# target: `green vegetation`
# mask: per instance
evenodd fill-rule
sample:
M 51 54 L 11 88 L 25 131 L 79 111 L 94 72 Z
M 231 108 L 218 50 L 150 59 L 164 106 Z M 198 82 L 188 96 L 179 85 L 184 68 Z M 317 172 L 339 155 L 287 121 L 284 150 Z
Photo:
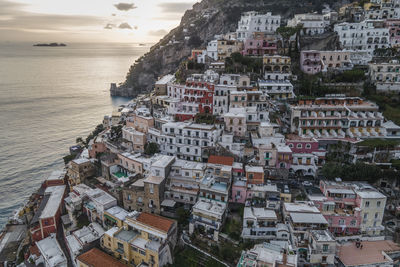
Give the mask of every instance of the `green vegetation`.
M 174 262 L 172 265 L 168 265 L 168 266 L 181 267 L 198 267 L 202 266 L 209 267 L 217 267 L 221 266 L 221 267 L 225 266 L 211 258 L 207 257 L 203 254 L 190 247 L 186 247 L 183 249 L 177 249 L 175 252 L 174 258 Z
M 188 60 L 190 61 L 187 61 L 187 69 L 189 70 L 193 70 L 204 71 L 205 69 L 205 65 L 202 63 L 198 63 L 192 60 Z
M 215 123 L 216 119 L 216 116 L 211 114 L 199 113 L 195 115 L 195 121 L 196 123 L 200 123 L 211 124 L 211 125 Z
M 254 57 L 243 56 L 241 53 L 235 52 L 237 53 L 232 53 L 231 56 L 226 58 L 225 61 L 225 68 L 227 73 L 246 73 L 250 72 L 261 75 L 263 70 L 263 63 L 262 58 Z
M 64 156 L 63 159 L 65 164 L 67 164 L 74 159 L 75 159 L 76 155 L 66 155 L 68 156 Z
M 331 77 L 329 82 L 340 83 L 352 83 L 363 82 L 361 81 L 365 80 L 365 71 L 362 69 L 354 69 L 350 70 L 347 70 L 334 75 Z
M 95 129 L 89 134 L 85 140 L 81 137 L 76 138 L 76 144 L 79 145 L 83 146 L 88 147 L 88 145 L 91 139 L 93 139 L 95 137 L 104 130 L 103 124 L 98 124 Z
M 240 240 L 240 236 L 242 228 L 242 222 L 231 217 L 228 217 L 225 222 L 222 232 L 226 234 L 231 238 L 238 241 Z
M 115 141 L 119 140 L 122 136 L 122 131 L 123 125 L 116 125 L 118 126 L 113 126 L 111 127 L 110 136 L 110 141 Z
M 389 148 L 391 149 L 397 146 L 400 142 L 396 140 L 377 139 L 368 139 L 356 144 L 359 146 L 366 146 L 370 148 L 384 149 L 388 149 Z
M 379 180 L 382 176 L 383 172 L 378 166 L 374 165 L 367 164 L 360 162 L 353 164 L 343 164 L 335 162 L 328 162 L 322 167 L 321 172 L 324 177 L 328 179 L 333 179 L 339 177 L 346 181 L 367 181 L 371 183 L 374 183 Z
M 190 211 L 183 208 L 184 207 L 179 207 L 176 211 L 178 218 L 177 220 L 180 226 L 185 225 L 187 225 L 190 217 Z
M 85 227 L 83 226 L 88 226 L 90 223 L 86 215 L 85 214 L 81 214 L 77 219 L 77 226 L 79 229 Z
M 150 143 L 146 143 L 145 146 L 145 154 L 150 155 L 154 155 L 154 154 L 159 152 L 159 145 L 156 143 L 152 142 Z

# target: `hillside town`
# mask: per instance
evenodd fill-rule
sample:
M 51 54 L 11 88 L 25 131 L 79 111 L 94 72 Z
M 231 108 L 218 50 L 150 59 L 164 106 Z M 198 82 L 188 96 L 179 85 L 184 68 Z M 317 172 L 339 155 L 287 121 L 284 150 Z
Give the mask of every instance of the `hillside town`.
M 400 110 L 399 106 L 400 78 L 400 0 L 372 0 L 351 3 L 335 11 L 326 5 L 321 13 L 298 14 L 286 21 L 278 14 L 250 11 L 242 14 L 235 31 L 218 34 L 204 47 L 197 47 L 175 72 L 159 78 L 150 94 L 142 94 L 105 117 L 87 138 L 78 138 L 65 158 L 65 169 L 53 171 L 21 209 L 17 211 L 0 234 L 0 266 L 74 266 L 78 267 L 127 266 L 236 266 L 240 267 L 271 266 L 398 266 L 400 262 Z

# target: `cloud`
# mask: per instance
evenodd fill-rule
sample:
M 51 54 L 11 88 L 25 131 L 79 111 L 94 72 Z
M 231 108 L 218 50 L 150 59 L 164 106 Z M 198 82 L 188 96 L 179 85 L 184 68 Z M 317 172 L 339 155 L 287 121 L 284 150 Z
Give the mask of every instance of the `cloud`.
M 188 9 L 191 9 L 193 5 L 193 3 L 191 2 L 183 2 L 179 3 L 173 2 L 165 2 L 167 3 L 162 3 L 158 5 L 163 13 L 182 13 Z
M 125 22 L 126 23 L 122 23 L 117 27 L 120 29 L 132 29 L 132 28 L 129 24 Z
M 89 26 L 97 27 L 103 23 L 103 18 L 95 16 L 79 15 L 67 15 L 51 14 L 33 13 L 22 10 L 25 6 L 25 5 L 12 2 L 5 0 L 0 0 L 0 20 L 2 16 L 6 19 L 1 20 L 0 29 L 4 30 L 27 31 L 39 31 L 43 32 L 48 31 L 55 31 L 59 32 L 71 30 L 72 28 L 91 27 Z
M 138 8 L 137 7 L 134 3 L 119 3 L 114 5 L 118 10 L 123 11 L 128 11 L 134 9 Z
M 159 29 L 161 30 L 150 31 L 149 30 L 148 35 L 153 36 L 160 37 L 158 36 L 163 36 L 167 34 L 167 31 L 163 29 Z

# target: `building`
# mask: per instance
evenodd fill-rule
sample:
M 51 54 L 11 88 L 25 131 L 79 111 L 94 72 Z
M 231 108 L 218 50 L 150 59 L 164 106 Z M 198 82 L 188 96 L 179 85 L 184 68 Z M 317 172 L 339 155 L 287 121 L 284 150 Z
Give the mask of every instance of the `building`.
M 399 246 L 391 241 L 385 240 L 380 241 L 362 241 L 358 244 L 355 242 L 349 242 L 339 246 L 338 251 L 338 266 L 346 267 L 377 266 L 382 267 L 391 266 L 395 266 L 395 261 L 397 261 L 400 250 Z
M 75 159 L 70 162 L 67 171 L 68 181 L 70 186 L 73 186 L 82 183 L 88 178 L 95 175 L 95 169 L 93 163 L 88 159 L 82 158 L 78 158 L 80 159 Z
M 53 186 L 46 188 L 42 200 L 38 209 L 35 214 L 30 223 L 30 231 L 33 241 L 38 241 L 43 239 L 49 236 L 53 233 L 57 233 L 57 230 L 60 226 L 60 219 L 63 205 L 62 204 L 66 188 L 65 184 L 58 186 Z
M 308 260 L 311 266 L 319 266 L 323 264 L 327 266 L 335 266 L 336 245 L 336 241 L 330 233 L 329 231 L 325 230 L 311 230 L 309 237 Z
M 302 50 L 300 56 L 300 62 L 302 71 L 308 74 L 315 74 L 320 72 L 324 72 L 334 70 L 338 70 L 340 71 L 352 69 L 353 65 L 351 61 L 351 52 L 346 50 L 338 51 L 328 51 L 306 50 Z
M 244 42 L 244 46 L 242 52 L 243 56 L 254 56 L 261 57 L 265 55 L 273 55 L 277 53 L 277 39 L 276 37 L 272 35 L 268 35 L 262 32 L 254 32 L 252 37 L 251 38 L 247 38 Z
M 206 164 L 196 162 L 181 160 L 177 159 L 171 167 L 170 175 L 168 176 L 167 181 L 165 193 L 165 199 L 170 199 L 178 203 L 193 205 L 197 202 L 197 200 L 200 188 L 200 182 L 203 178 L 206 167 Z
M 329 229 L 332 233 L 337 234 L 344 233 L 348 235 L 361 233 L 371 235 L 379 235 L 384 228 L 382 223 L 386 202 L 386 197 L 381 193 L 366 183 L 354 182 L 343 182 L 323 181 L 320 182 L 320 188 L 324 196 L 323 200 L 319 201 L 315 201 L 315 203 L 329 223 Z
M 383 127 L 385 128 L 386 134 L 386 138 L 400 138 L 400 126 L 396 125 L 395 123 L 391 121 L 386 121 L 388 122 L 383 123 Z
M 288 80 L 291 76 L 291 58 L 287 56 L 275 55 L 264 55 L 263 58 L 263 66 L 264 78 L 267 80 Z
M 263 167 L 259 166 L 252 166 L 246 165 L 245 168 L 246 177 L 248 185 L 249 184 L 264 184 L 264 171 Z
M 126 127 L 130 127 L 140 132 L 147 134 L 149 128 L 154 127 L 154 119 L 150 112 L 150 110 L 146 108 L 137 108 L 134 113 L 134 114 L 128 117 L 127 118 L 126 123 Z
M 44 182 L 44 186 L 46 187 L 53 186 L 63 185 L 65 184 L 66 172 L 65 170 L 57 170 L 59 171 L 54 171 L 48 176 Z
M 219 232 L 222 228 L 222 225 L 225 219 L 226 214 L 227 204 L 223 202 L 220 202 L 207 199 L 199 199 L 193 207 L 192 212 L 191 218 L 189 226 L 189 233 L 191 234 L 197 229 L 202 232 L 208 235 L 212 240 L 218 241 Z
M 155 84 L 155 86 L 154 90 L 156 95 L 167 95 L 167 87 L 168 83 L 171 83 L 175 81 L 175 76 L 171 74 L 168 74 L 159 79 Z
M 391 60 L 387 62 L 377 63 L 379 62 L 373 62 L 369 63 L 369 76 L 371 80 L 376 86 L 377 91 L 385 92 L 389 92 L 391 91 L 396 92 L 400 91 L 400 65 L 398 60 Z
M 247 39 L 252 37 L 253 33 L 257 32 L 270 33 L 275 33 L 277 28 L 280 27 L 281 19 L 281 15 L 273 15 L 269 12 L 265 14 L 261 14 L 254 11 L 249 11 L 251 12 L 246 12 L 242 14 L 241 18 L 238 23 L 238 27 L 236 31 L 237 37 L 238 40 L 243 41 Z
M 237 267 L 257 266 L 274 266 L 297 267 L 298 255 L 292 251 L 288 249 L 283 248 L 279 245 L 268 243 L 264 243 L 262 244 L 257 244 L 251 249 L 247 251 L 243 251 L 239 260 Z
M 102 247 L 108 252 L 113 254 L 117 258 L 121 259 L 124 263 L 137 266 L 141 264 L 146 264 L 149 266 L 163 266 L 173 263 L 172 258 L 172 253 L 177 241 L 177 222 L 154 214 L 143 212 L 138 212 L 134 211 L 128 215 L 125 219 L 123 228 L 114 227 L 108 230 L 104 235 L 101 242 Z
M 296 247 L 301 248 L 307 248 L 310 230 L 323 230 L 327 229 L 328 225 L 328 221 L 324 217 L 316 206 L 311 202 L 297 202 L 295 203 L 283 203 L 283 215 L 286 222 L 289 226 L 292 242 Z
M 235 136 L 240 136 L 244 137 L 246 133 L 247 129 L 246 116 L 246 109 L 244 108 L 230 108 L 228 113 L 226 113 L 222 116 L 224 116 L 225 130 L 230 133 L 231 133 Z
M 225 61 L 226 58 L 231 56 L 232 52 L 233 53 L 241 52 L 243 48 L 243 43 L 239 41 L 235 40 L 231 40 L 219 39 L 221 40 L 217 40 L 218 56 L 218 60 L 221 61 Z
M 238 90 L 236 85 L 221 84 L 217 84 L 219 85 L 215 85 L 215 91 L 213 99 L 214 102 L 213 107 L 213 114 L 216 115 L 222 116 L 226 113 L 227 113 L 229 109 L 230 93 Z M 227 80 L 226 83 L 228 83 Z
M 390 43 L 392 47 L 399 47 L 400 45 L 400 19 L 391 19 L 385 21 L 385 27 L 389 29 L 389 37 Z
M 311 13 L 307 13 L 309 14 L 295 14 L 293 18 L 288 21 L 287 26 L 291 27 L 295 27 L 299 25 L 303 26 L 302 27 L 300 33 L 300 34 L 305 35 L 311 35 L 309 36 L 321 34 L 325 32 L 327 27 L 330 23 L 330 21 L 325 19 L 323 15 L 321 14 Z
M 147 141 L 146 135 L 142 132 L 138 131 L 131 127 L 128 127 L 124 126 L 122 130 L 122 138 L 125 139 L 123 145 L 128 148 L 129 151 L 131 151 L 143 153 L 145 148 L 144 148 Z
M 278 219 L 275 211 L 270 209 L 265 208 L 249 207 L 244 207 L 243 224 L 243 228 L 241 236 L 243 239 L 258 240 L 266 240 L 270 239 L 277 240 L 288 240 L 290 235 L 289 230 L 287 226 L 281 223 L 277 223 Z
M 290 81 L 286 80 L 259 80 L 258 82 L 259 90 L 263 91 L 264 92 L 268 95 L 270 99 L 275 100 L 281 100 L 293 98 L 295 97 L 295 95 L 293 91 L 293 86 Z
M 100 224 L 92 223 L 87 226 L 85 226 L 80 229 L 73 232 L 65 237 L 65 241 L 70 257 L 75 267 L 76 265 L 76 258 L 81 254 L 87 251 L 100 244 L 100 238 L 104 235 L 104 231 Z
M 341 45 L 344 49 L 357 50 L 363 50 L 368 51 L 369 55 L 373 55 L 374 50 L 380 48 L 386 48 L 390 46 L 389 33 L 389 29 L 384 26 L 384 21 L 378 20 L 367 20 L 357 23 L 349 23 L 345 22 L 343 23 L 335 24 L 334 31 L 338 33 Z
M 305 175 L 310 175 L 315 176 L 319 167 L 325 162 L 326 150 L 319 147 L 319 142 L 314 138 L 308 138 L 300 137 L 296 135 L 290 134 L 286 136 L 286 145 L 291 149 L 292 153 L 292 158 L 293 160 L 291 164 L 290 172 Z
M 158 143 L 161 154 L 174 155 L 181 159 L 197 161 L 206 161 L 206 155 L 204 152 L 205 148 L 216 146 L 221 130 L 217 129 L 215 125 L 191 123 L 192 122 L 168 122 L 162 125 L 162 130 L 160 131 L 151 129 L 148 135 L 148 141 Z
M 83 200 L 83 211 L 87 216 L 90 222 L 96 222 L 104 226 L 104 212 L 108 209 L 117 205 L 117 199 L 112 196 L 108 193 L 98 188 L 95 189 L 91 189 L 85 192 L 85 194 L 81 196 Z
M 115 226 L 120 227 L 122 227 L 125 219 L 129 212 L 122 208 L 118 206 L 115 206 L 108 209 L 104 212 L 104 224 L 106 227 L 108 229 Z
M 52 235 L 47 237 L 42 240 L 36 242 L 36 245 L 41 255 L 37 261 L 36 259 L 36 263 L 40 263 L 39 262 L 43 263 L 45 267 L 67 267 L 68 265 L 67 259 L 63 252 L 63 251 L 58 242 L 55 235 L 54 234 Z
M 76 261 L 77 267 L 104 267 L 109 266 L 122 267 L 126 267 L 128 266 L 115 259 L 111 256 L 97 248 L 94 248 L 82 254 L 78 257 Z
M 314 137 L 318 140 L 325 139 L 329 140 L 334 139 L 339 140 L 348 138 L 352 139 L 357 138 L 378 138 L 386 135 L 382 126 L 384 117 L 376 104 L 358 97 L 347 97 L 343 95 L 327 95 L 324 97 L 317 98 L 314 100 L 299 100 L 298 104 L 290 106 L 291 112 L 291 132 L 297 134 L 302 137 Z

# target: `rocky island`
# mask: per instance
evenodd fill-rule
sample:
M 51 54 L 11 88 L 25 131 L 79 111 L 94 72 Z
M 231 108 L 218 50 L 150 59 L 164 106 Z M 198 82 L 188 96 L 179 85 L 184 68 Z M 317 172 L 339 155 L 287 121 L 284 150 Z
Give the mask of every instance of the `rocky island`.
M 67 46 L 66 44 L 62 43 L 38 43 L 40 44 L 35 44 L 32 46 L 43 47 L 63 47 Z

